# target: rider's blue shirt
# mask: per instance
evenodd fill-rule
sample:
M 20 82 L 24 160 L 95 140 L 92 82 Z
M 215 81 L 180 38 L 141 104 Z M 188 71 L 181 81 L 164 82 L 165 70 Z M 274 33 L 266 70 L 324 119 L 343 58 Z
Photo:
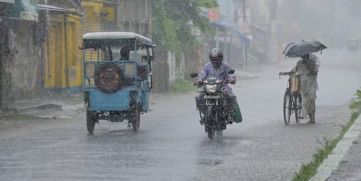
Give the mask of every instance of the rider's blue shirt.
M 212 76 L 216 77 L 217 79 L 224 80 L 232 81 L 233 79 L 234 81 L 236 80 L 235 76 L 228 74 L 229 70 L 231 70 L 231 68 L 229 64 L 222 62 L 221 66 L 219 68 L 215 68 L 210 62 L 205 65 L 199 75 L 198 79 L 199 81 L 203 81 L 207 79 L 207 77 Z M 226 94 L 233 94 L 231 88 L 228 84 L 224 86 L 223 87 L 222 91 Z

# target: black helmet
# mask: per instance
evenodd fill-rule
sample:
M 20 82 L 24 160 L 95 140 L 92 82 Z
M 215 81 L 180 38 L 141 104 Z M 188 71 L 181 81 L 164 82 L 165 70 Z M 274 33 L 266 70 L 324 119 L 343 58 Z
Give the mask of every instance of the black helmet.
M 219 68 L 221 66 L 223 59 L 223 52 L 218 48 L 213 48 L 209 53 L 209 58 L 212 64 L 215 68 Z

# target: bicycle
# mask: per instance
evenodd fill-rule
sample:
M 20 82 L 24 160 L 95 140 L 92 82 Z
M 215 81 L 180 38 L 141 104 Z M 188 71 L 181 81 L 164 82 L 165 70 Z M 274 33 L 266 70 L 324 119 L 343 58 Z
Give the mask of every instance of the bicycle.
M 301 75 L 296 73 L 290 72 L 280 72 L 278 76 L 285 75 L 289 76 L 288 83 L 288 85 L 285 92 L 283 102 L 283 111 L 284 121 L 285 125 L 289 125 L 291 118 L 292 114 L 294 114 L 296 123 L 299 123 L 299 119 L 302 119 L 301 115 L 302 105 L 302 98 L 300 92 L 300 79 Z

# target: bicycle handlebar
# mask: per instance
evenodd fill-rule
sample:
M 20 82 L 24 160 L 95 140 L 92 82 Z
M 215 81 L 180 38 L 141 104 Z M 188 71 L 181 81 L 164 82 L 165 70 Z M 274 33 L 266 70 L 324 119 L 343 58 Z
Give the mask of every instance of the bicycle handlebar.
M 301 74 L 293 72 L 279 72 L 279 76 L 284 75 L 289 75 L 287 76 L 294 75 L 301 76 L 304 74 Z
M 290 75 L 295 73 L 289 72 L 279 72 L 280 77 L 282 75 Z

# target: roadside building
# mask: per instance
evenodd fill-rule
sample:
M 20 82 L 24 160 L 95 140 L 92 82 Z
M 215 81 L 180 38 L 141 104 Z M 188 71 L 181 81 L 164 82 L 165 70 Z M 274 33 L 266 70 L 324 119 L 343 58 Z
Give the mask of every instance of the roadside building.
M 78 47 L 81 47 L 82 25 L 81 27 L 82 12 L 80 4 L 75 1 L 63 1 L 50 0 L 39 2 L 39 21 L 44 21 L 45 27 L 43 27 L 44 34 L 46 38 L 42 48 L 44 57 L 42 66 L 43 78 L 42 76 L 43 83 L 43 87 L 48 90 L 52 90 L 68 88 L 75 88 L 80 87 L 82 71 L 81 67 L 81 52 Z
M 119 27 L 116 21 L 117 17 L 118 1 L 112 0 L 84 0 L 80 3 L 84 11 L 83 33 L 91 32 L 108 31 L 119 31 Z
M 81 4 L 84 11 L 84 17 L 83 32 L 110 31 L 129 31 L 133 32 L 149 37 L 151 36 L 151 17 L 152 13 L 151 2 L 150 0 L 83 0 Z
M 6 106 L 7 102 L 15 98 L 32 96 L 40 91 L 41 79 L 41 65 L 42 56 L 41 48 L 44 41 L 44 36 L 42 32 L 43 23 L 38 21 L 38 15 L 37 1 L 23 0 L 0 0 L 0 80 L 0 102 L 2 106 Z
M 250 55 L 249 46 L 250 46 L 251 38 L 252 37 L 249 30 L 249 19 L 246 13 L 249 12 L 248 6 L 246 6 L 246 0 L 218 0 L 219 7 L 212 9 L 208 10 L 208 18 L 212 24 L 216 31 L 216 35 L 210 43 L 212 47 L 216 47 L 221 48 L 224 52 L 224 59 L 234 67 L 239 68 L 247 69 Z
M 145 36 L 149 38 L 151 38 L 151 31 L 152 23 L 151 19 L 152 15 L 152 11 L 151 0 L 119 0 L 118 3 L 117 16 L 118 14 L 117 22 L 119 26 L 121 31 L 131 31 Z
M 80 49 L 82 45 L 82 35 L 87 32 L 104 31 L 132 31 L 150 37 L 151 35 L 151 4 L 150 0 L 66 0 L 62 1 L 52 0 L 0 0 L 0 95 L 0 104 L 10 100 L 24 98 L 39 95 L 48 91 L 59 90 L 67 90 L 71 89 L 78 90 L 82 84 L 82 53 Z

